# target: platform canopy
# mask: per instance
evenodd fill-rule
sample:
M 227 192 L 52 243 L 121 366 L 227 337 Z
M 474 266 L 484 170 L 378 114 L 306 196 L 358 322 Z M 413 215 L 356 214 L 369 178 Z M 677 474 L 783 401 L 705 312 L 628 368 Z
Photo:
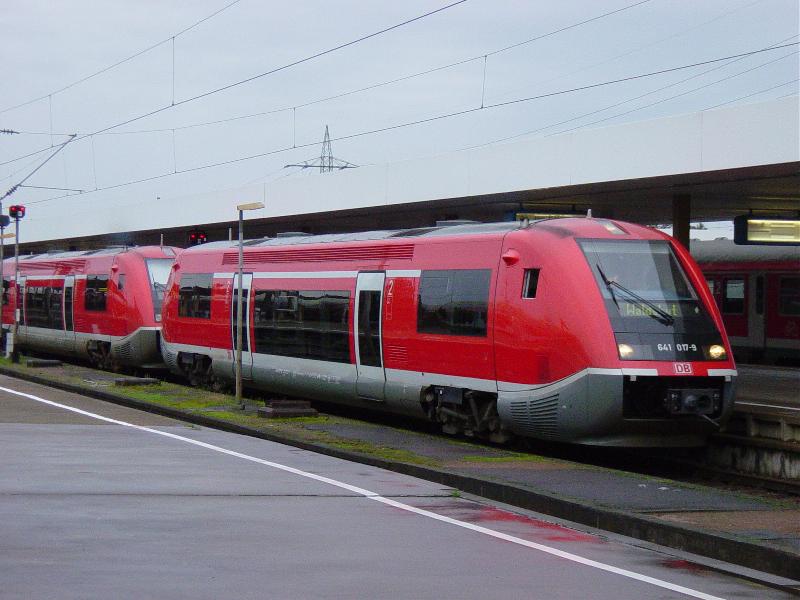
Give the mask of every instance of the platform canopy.
M 800 207 L 800 129 L 798 96 L 573 132 L 382 165 L 278 180 L 253 186 L 182 197 L 145 199 L 131 204 L 104 203 L 102 194 L 68 197 L 39 210 L 30 210 L 23 241 L 31 251 L 49 246 L 84 247 L 108 243 L 154 243 L 164 234 L 166 242 L 184 246 L 190 228 L 203 228 L 210 240 L 225 239 L 236 218 L 235 205 L 262 201 L 267 208 L 248 215 L 248 236 L 260 236 L 298 229 L 314 233 L 428 225 L 445 218 L 504 220 L 520 212 L 584 212 L 591 207 L 593 214 L 647 224 L 672 223 L 678 198 L 683 220 L 724 220 L 751 211 L 775 214 L 796 214 Z

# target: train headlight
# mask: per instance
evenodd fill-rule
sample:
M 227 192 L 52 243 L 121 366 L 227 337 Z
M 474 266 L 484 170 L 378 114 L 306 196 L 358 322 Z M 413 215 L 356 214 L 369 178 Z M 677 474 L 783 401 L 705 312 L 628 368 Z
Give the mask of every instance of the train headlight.
M 634 353 L 633 347 L 628 344 L 620 343 L 618 346 L 618 351 L 620 359 L 625 359 L 631 357 Z
M 708 352 L 710 358 L 714 360 L 722 360 L 726 358 L 726 350 L 722 345 L 716 344 L 709 347 Z

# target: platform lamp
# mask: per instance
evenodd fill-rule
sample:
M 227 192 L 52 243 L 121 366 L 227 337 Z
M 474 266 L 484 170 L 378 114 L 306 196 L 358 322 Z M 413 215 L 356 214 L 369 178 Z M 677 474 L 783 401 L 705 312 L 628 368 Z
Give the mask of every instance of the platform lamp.
M 236 320 L 236 340 L 235 373 L 235 401 L 242 409 L 247 408 L 242 398 L 242 320 L 243 302 L 242 298 L 243 290 L 243 219 L 244 211 L 263 209 L 266 206 L 261 202 L 249 203 L 237 205 L 238 215 L 238 272 L 237 295 Z
M 20 312 L 19 308 L 20 304 L 19 297 L 20 290 L 19 281 L 19 222 L 25 216 L 26 208 L 22 205 L 12 205 L 9 209 L 9 217 L 15 221 L 15 278 L 14 276 L 15 292 L 14 321 L 11 340 L 11 358 L 13 363 L 19 363 L 19 353 L 17 347 L 17 341 Z

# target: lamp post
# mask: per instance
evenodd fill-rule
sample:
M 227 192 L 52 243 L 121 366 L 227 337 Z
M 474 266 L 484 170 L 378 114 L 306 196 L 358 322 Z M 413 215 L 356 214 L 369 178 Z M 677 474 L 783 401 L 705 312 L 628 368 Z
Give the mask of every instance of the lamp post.
M 235 402 L 244 410 L 245 404 L 242 399 L 242 337 L 243 287 L 243 217 L 244 211 L 256 210 L 264 208 L 264 204 L 260 202 L 242 204 L 237 206 L 238 214 L 238 267 L 237 290 L 236 323 L 236 345 L 235 368 Z
M 0 311 L 2 311 L 2 307 L 7 296 L 4 277 L 4 242 L 6 235 L 4 230 L 10 223 L 10 217 L 2 214 L 2 202 L 0 199 L 0 284 L 3 288 L 0 288 Z M 0 344 L 3 350 L 5 349 L 5 331 L 2 327 L 2 319 L 0 319 Z M 12 233 L 8 235 L 11 237 Z
M 14 323 L 12 332 L 11 351 L 11 358 L 13 363 L 19 363 L 19 353 L 17 347 L 17 341 L 20 312 L 19 308 L 20 304 L 19 295 L 20 291 L 19 280 L 19 222 L 25 215 L 26 211 L 24 205 L 15 205 L 10 207 L 9 212 L 10 217 L 15 220 L 15 278 L 14 276 L 15 290 Z

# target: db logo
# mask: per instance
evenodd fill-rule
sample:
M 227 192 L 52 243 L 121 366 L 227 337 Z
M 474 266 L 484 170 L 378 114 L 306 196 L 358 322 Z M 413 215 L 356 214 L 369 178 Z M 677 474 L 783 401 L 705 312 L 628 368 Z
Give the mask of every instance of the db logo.
M 685 375 L 692 375 L 692 367 L 690 363 L 674 363 L 674 370 L 676 374 Z

